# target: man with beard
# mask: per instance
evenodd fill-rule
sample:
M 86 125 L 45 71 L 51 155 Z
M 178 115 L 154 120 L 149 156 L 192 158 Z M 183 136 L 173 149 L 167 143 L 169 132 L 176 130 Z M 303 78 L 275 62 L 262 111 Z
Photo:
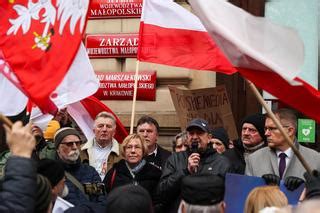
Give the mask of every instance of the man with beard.
M 100 176 L 101 180 L 103 180 L 106 174 L 112 167 L 114 163 L 118 162 L 121 158 L 119 149 L 119 145 L 117 141 L 114 137 L 116 130 L 116 119 L 111 113 L 103 111 L 98 114 L 95 119 L 93 131 L 96 136 L 83 145 L 81 149 L 81 160 L 85 163 L 89 163 L 89 165 L 94 167 Z
M 90 184 L 96 186 L 101 184 L 101 180 L 99 175 L 96 170 L 92 167 L 86 164 L 82 164 L 79 157 L 80 155 L 80 147 L 81 141 L 79 133 L 73 128 L 65 127 L 57 131 L 54 137 L 54 141 L 56 149 L 57 154 L 57 158 L 63 163 L 66 174 L 67 180 L 65 182 L 69 190 L 69 194 L 64 199 L 75 205 L 78 205 L 89 201 L 94 202 L 101 202 L 105 200 L 104 192 L 96 191 L 88 193 L 83 187 L 83 184 Z
M 188 133 L 188 143 L 189 147 L 188 150 L 182 152 L 174 153 L 169 157 L 162 171 L 162 174 L 159 185 L 159 191 L 164 202 L 165 212 L 177 212 L 178 207 L 181 200 L 181 183 L 183 178 L 187 176 L 202 175 L 207 175 L 220 176 L 224 179 L 226 173 L 231 171 L 230 162 L 225 156 L 218 154 L 209 142 L 211 138 L 208 122 L 198 118 L 193 120 L 188 124 L 186 129 Z
M 138 134 L 142 135 L 145 139 L 147 143 L 148 149 L 148 155 L 145 157 L 146 161 L 156 166 L 161 169 L 164 165 L 167 159 L 171 154 L 171 152 L 166 150 L 159 145 L 157 143 L 160 128 L 158 123 L 154 118 L 145 115 L 140 118 L 137 123 L 137 134 Z

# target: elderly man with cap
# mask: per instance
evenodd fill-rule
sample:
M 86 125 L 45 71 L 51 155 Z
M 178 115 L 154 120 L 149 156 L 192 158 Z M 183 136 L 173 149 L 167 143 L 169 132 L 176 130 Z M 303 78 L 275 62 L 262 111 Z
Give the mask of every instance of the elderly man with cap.
M 104 192 L 100 186 L 104 187 L 101 183 L 101 179 L 94 167 L 81 163 L 80 158 L 80 147 L 81 141 L 79 133 L 73 128 L 65 127 L 57 131 L 54 137 L 54 141 L 56 149 L 57 154 L 57 158 L 63 163 L 66 174 L 66 184 L 69 190 L 69 194 L 64 199 L 75 205 L 90 201 L 93 202 L 101 202 L 105 201 L 105 197 Z M 90 188 L 96 190 L 87 190 Z
M 265 117 L 262 113 L 258 113 L 256 114 L 250 115 L 244 118 L 242 122 L 241 133 L 241 139 L 244 149 L 244 153 L 245 159 L 248 154 L 252 153 L 261 148 L 265 147 L 267 143 L 264 130 L 265 122 Z
M 232 165 L 233 169 L 235 173 L 244 174 L 245 170 L 246 162 L 249 154 L 250 154 L 266 146 L 267 142 L 264 133 L 265 120 L 265 116 L 260 113 L 256 113 L 258 114 L 253 114 L 248 116 L 243 119 L 241 126 L 241 138 L 233 144 L 234 148 L 227 150 L 224 154 L 230 161 Z
M 197 174 L 198 175 L 217 175 L 224 177 L 227 172 L 231 172 L 230 161 L 225 157 L 217 153 L 209 142 L 211 138 L 208 122 L 205 120 L 197 118 L 189 122 L 186 129 L 188 133 L 188 142 L 189 146 L 187 150 L 182 152 L 174 153 L 169 157 L 162 171 L 163 171 L 159 185 L 159 190 L 166 207 L 165 212 L 176 212 L 178 208 L 181 198 L 181 181 L 184 177 Z

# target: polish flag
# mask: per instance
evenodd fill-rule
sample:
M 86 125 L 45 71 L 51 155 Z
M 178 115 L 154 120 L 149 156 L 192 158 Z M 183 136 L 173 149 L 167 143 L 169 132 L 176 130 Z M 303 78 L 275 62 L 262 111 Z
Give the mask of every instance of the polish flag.
M 276 25 L 264 18 L 255 17 L 225 1 L 219 0 L 212 1 L 202 0 L 190 0 L 193 9 L 199 16 L 201 20 L 190 12 L 171 0 L 144 0 L 143 9 L 140 26 L 138 59 L 142 61 L 177 66 L 201 70 L 209 70 L 229 74 L 238 72 L 264 90 L 278 98 L 285 103 L 314 119 L 320 121 L 320 97 L 319 91 L 297 77 L 303 62 L 303 43 L 292 29 Z M 204 38 L 208 42 L 202 42 Z
M 94 126 L 94 120 L 97 114 L 103 111 L 109 112 L 113 114 L 115 116 L 116 120 L 116 126 L 117 124 L 115 138 L 120 144 L 128 134 L 120 119 L 113 113 L 114 112 L 99 100 L 93 96 L 91 96 L 87 98 L 78 102 L 71 104 L 66 108 L 68 112 L 75 121 L 82 131 L 88 140 L 94 138 L 93 128 Z
M 59 109 L 65 108 L 68 105 L 79 101 L 94 94 L 99 89 L 99 81 L 96 77 L 94 70 L 91 64 L 84 45 L 81 43 L 78 51 L 68 71 L 63 80 L 51 94 L 50 99 Z M 14 73 L 10 72 L 10 67 L 6 65 L 2 67 L 0 63 L 0 96 L 2 99 L 0 106 L 0 112 L 5 115 L 15 115 L 21 112 L 27 106 L 27 97 L 4 77 L 1 73 L 7 73 L 7 75 L 14 76 Z M 44 130 L 48 123 L 53 117 L 51 114 L 43 114 L 41 110 L 37 106 L 33 106 L 31 110 L 30 120 Z M 13 76 L 12 80 L 15 80 Z M 3 81 L 5 85 L 2 84 Z
M 217 45 L 215 44 L 198 18 L 182 7 L 171 0 L 145 0 L 143 4 L 143 8 L 140 25 L 138 54 L 137 55 L 138 60 L 168 65 L 200 70 L 214 70 L 229 74 L 236 72 L 232 65 L 225 57 Z
M 279 99 L 284 103 L 300 111 L 306 115 L 320 122 L 320 94 L 318 90 L 297 76 L 301 71 L 304 60 L 304 45 L 297 32 L 290 28 L 277 25 L 265 18 L 260 17 L 256 17 L 237 7 L 223 0 L 208 1 L 204 0 L 190 0 L 191 7 L 199 17 L 213 39 L 219 46 L 229 60 L 237 69 L 242 76 L 251 81 L 257 86 L 273 95 Z

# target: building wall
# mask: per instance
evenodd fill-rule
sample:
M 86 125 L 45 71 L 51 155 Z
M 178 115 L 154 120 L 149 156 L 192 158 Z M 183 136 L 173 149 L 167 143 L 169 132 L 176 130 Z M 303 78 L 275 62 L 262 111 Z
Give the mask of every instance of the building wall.
M 171 143 L 173 136 L 180 131 L 180 126 L 170 94 L 169 90 L 167 86 L 170 85 L 183 86 L 191 89 L 211 87 L 215 87 L 215 82 L 216 76 L 214 72 L 202 71 L 197 71 L 181 68 L 141 62 L 139 70 L 156 70 L 157 76 L 156 101 L 137 101 L 135 109 L 135 125 L 140 116 L 145 114 L 153 116 L 158 121 L 161 128 L 160 133 L 159 143 L 165 146 L 166 148 L 171 149 Z M 109 19 L 89 20 L 86 29 L 86 33 L 95 34 L 120 33 L 138 33 L 140 18 L 128 18 L 126 19 Z M 112 72 L 122 72 L 135 71 L 136 67 L 136 58 L 110 58 L 106 59 L 91 59 L 95 71 Z M 112 109 L 128 129 L 130 128 L 132 105 L 132 101 L 103 101 L 106 105 Z M 190 6 L 185 1 L 179 1 L 179 4 L 190 10 Z

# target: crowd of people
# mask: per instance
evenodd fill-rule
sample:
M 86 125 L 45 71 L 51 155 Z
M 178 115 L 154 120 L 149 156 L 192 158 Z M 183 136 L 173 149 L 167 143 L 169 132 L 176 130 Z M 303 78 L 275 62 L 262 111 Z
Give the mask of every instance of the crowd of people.
M 188 123 L 185 130 L 176 135 L 172 142 L 172 152 L 160 146 L 158 142 L 160 127 L 155 119 L 146 115 L 138 119 L 135 133 L 129 135 L 122 141 L 117 141 L 114 137 L 117 129 L 115 116 L 108 112 L 101 112 L 95 117 L 93 129 L 94 137 L 84 141 L 82 133 L 68 117 L 68 113 L 64 110 L 60 111 L 44 130 L 30 123 L 23 125 L 22 121 L 17 121 L 10 127 L 6 124 L 0 123 L 0 174 L 1 178 L 0 193 L 0 212 L 95 212 L 130 213 L 139 212 L 144 213 L 179 212 L 224 212 L 227 207 L 225 201 L 226 173 L 235 173 L 243 175 L 262 177 L 266 186 L 253 188 L 239 212 L 253 213 L 264 212 L 309 212 L 304 209 L 320 210 L 320 204 L 316 202 L 320 195 L 320 156 L 318 152 L 299 144 L 297 140 L 297 117 L 294 111 L 283 108 L 273 112 L 287 134 L 313 171 L 307 172 L 270 116 L 259 113 L 247 116 L 242 120 L 240 138 L 232 141 L 223 127 L 212 128 L 207 121 L 201 118 L 195 118 Z M 305 189 L 299 204 L 289 205 L 287 197 L 278 187 L 281 180 L 289 191 L 294 191 L 304 183 Z

